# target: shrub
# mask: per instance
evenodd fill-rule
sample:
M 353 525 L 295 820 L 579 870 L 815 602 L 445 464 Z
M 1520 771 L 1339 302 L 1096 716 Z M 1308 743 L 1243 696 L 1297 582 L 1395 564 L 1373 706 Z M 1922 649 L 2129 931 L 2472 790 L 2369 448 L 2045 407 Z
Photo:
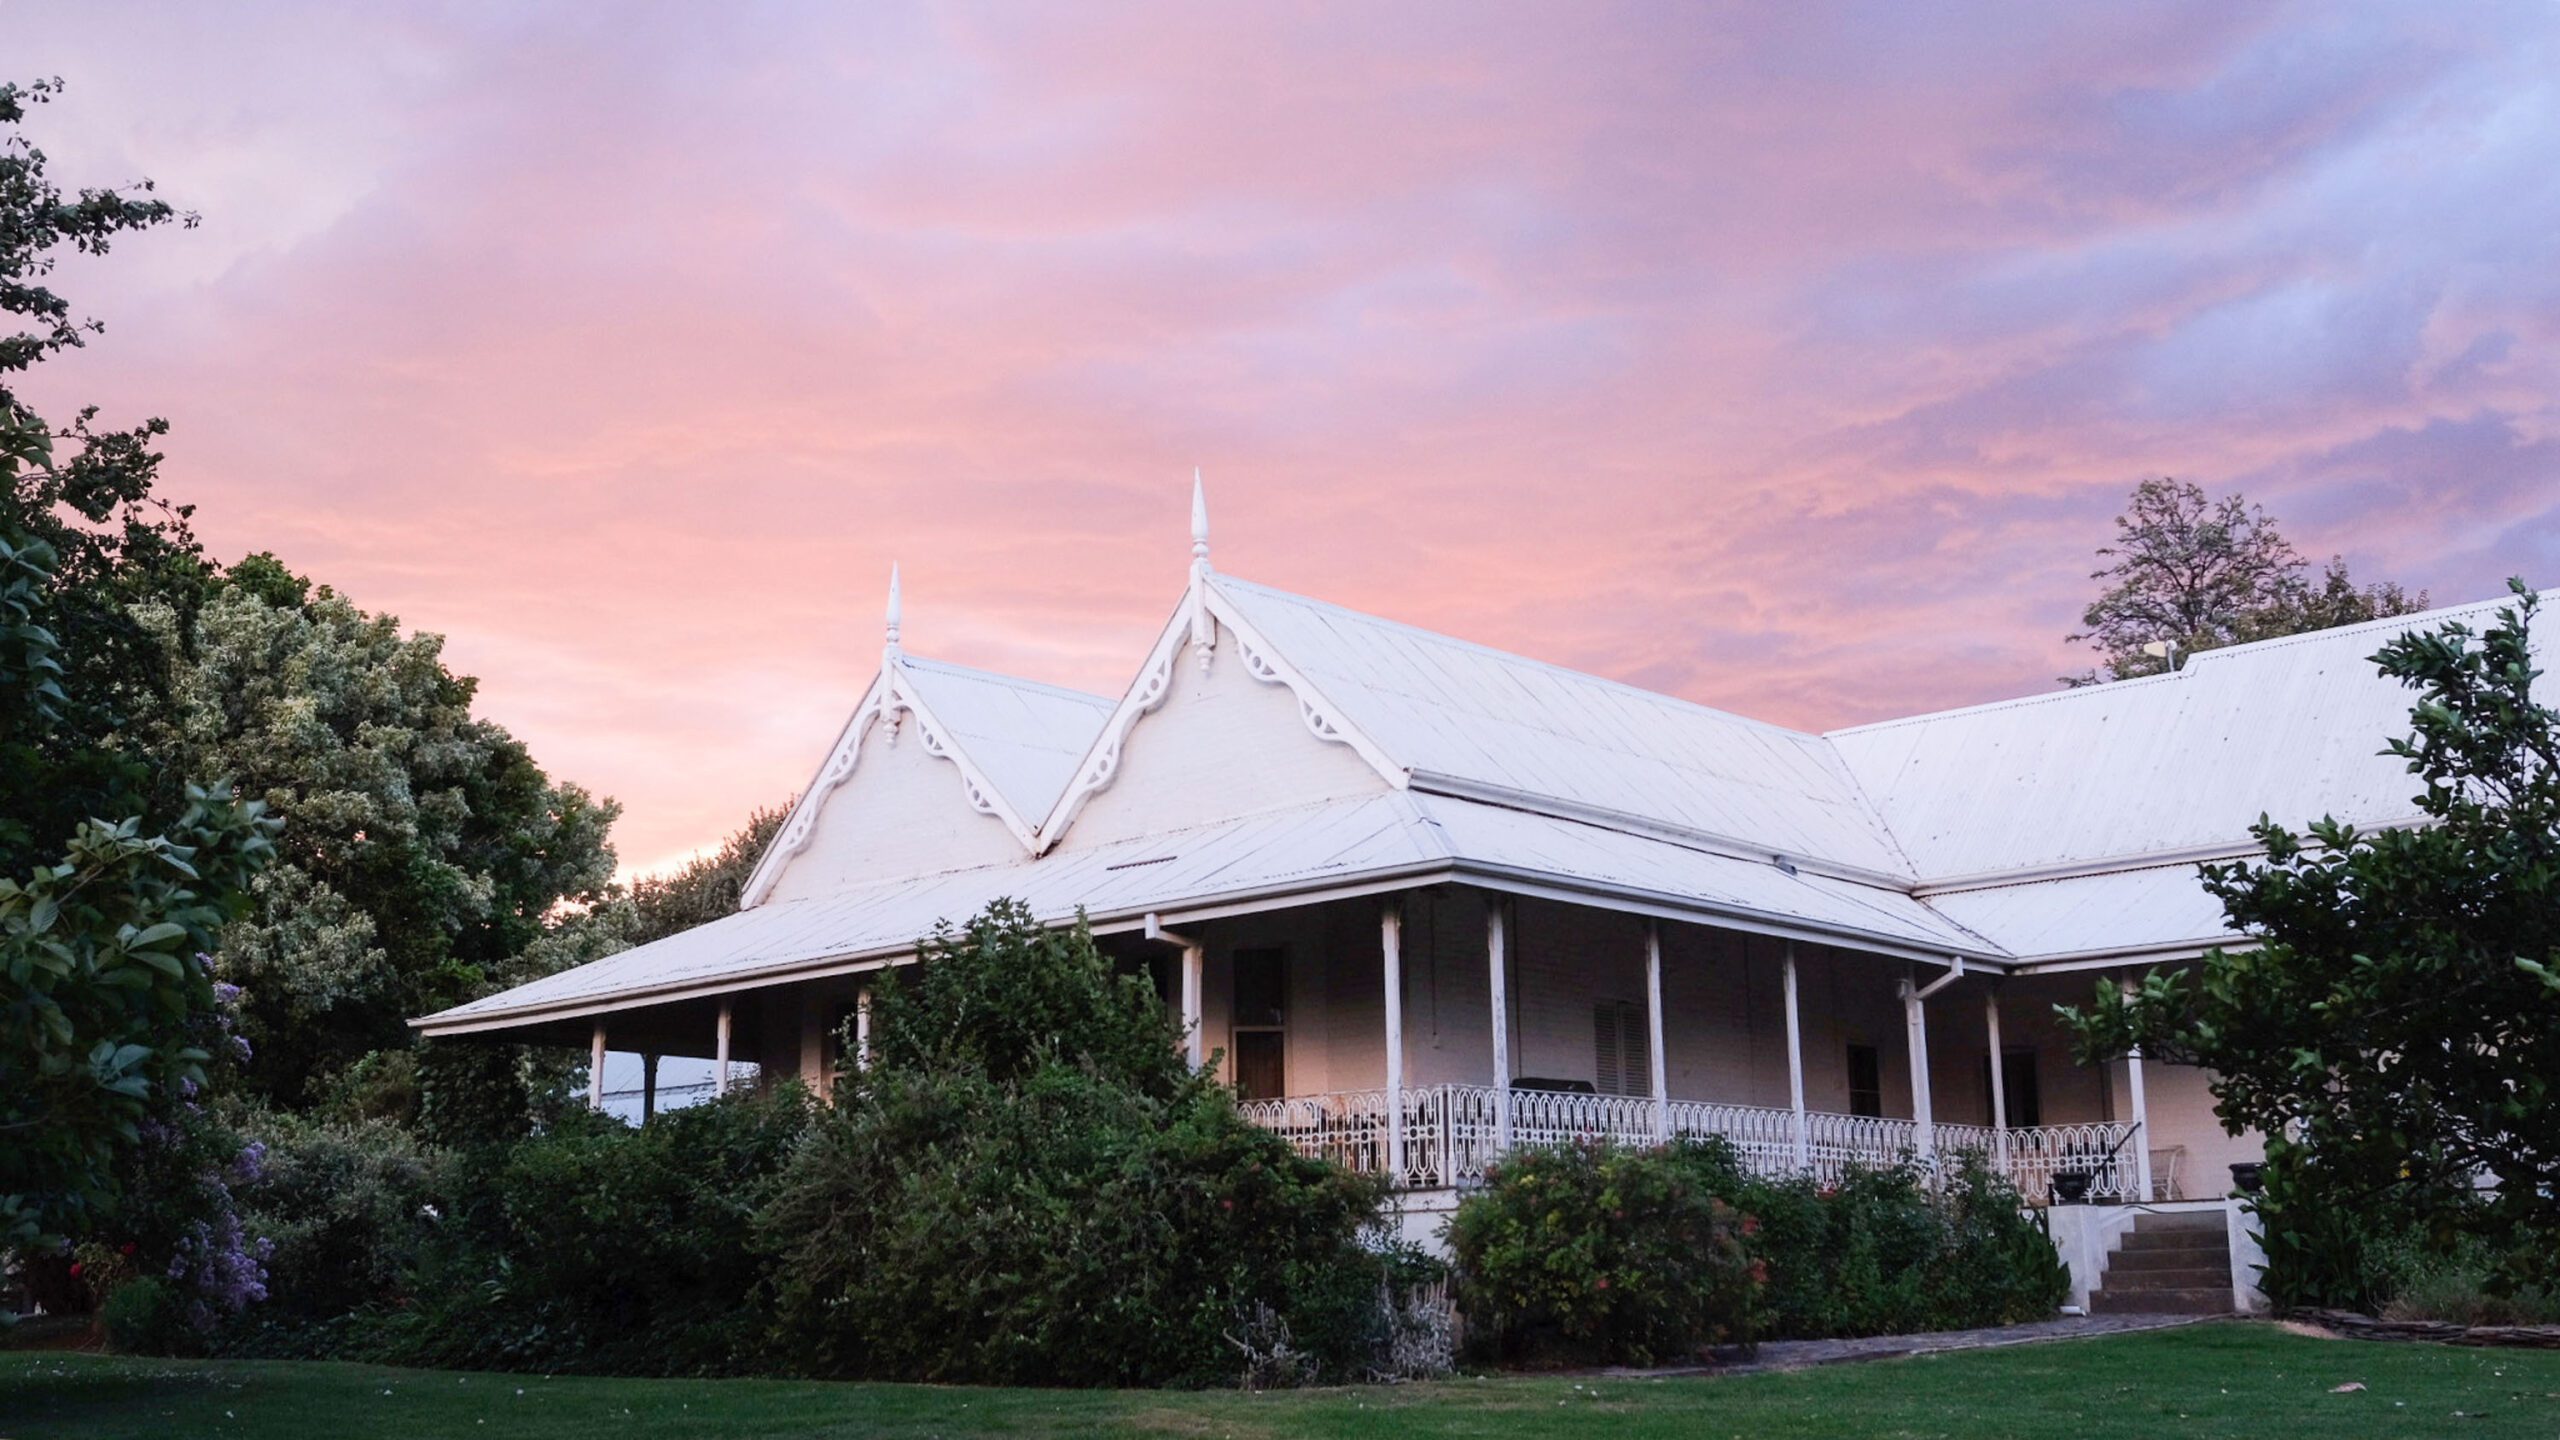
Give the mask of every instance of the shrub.
M 2027 1211 L 2016 1191 L 1973 1154 L 1956 1155 L 1932 1188 L 1916 1166 L 1848 1167 L 1835 1183 L 1809 1177 L 1767 1178 L 1750 1173 L 1728 1142 L 1711 1140 L 1681 1144 L 1672 1151 L 1706 1186 L 1745 1214 L 1746 1247 L 1765 1267 L 1763 1335 L 1788 1338 L 1830 1338 L 1980 1327 L 2048 1317 L 2067 1295 L 2068 1280 L 2044 1224 Z
M 963 930 L 936 936 L 916 973 L 883 983 L 874 994 L 874 1066 L 839 1082 L 836 1103 L 794 1159 L 761 1223 L 772 1257 L 775 1340 L 800 1369 L 825 1375 L 1010 1384 L 1130 1385 L 1216 1382 L 1263 1356 L 1267 1379 L 1361 1373 L 1392 1340 L 1378 1297 L 1389 1273 L 1413 1257 L 1363 1243 L 1383 1197 L 1374 1183 L 1293 1153 L 1283 1140 L 1243 1120 L 1228 1092 L 1182 1066 L 1171 1021 L 1144 979 L 1116 973 L 1083 930 L 1045 931 L 1018 907 L 1000 904 Z
M 157 1276 L 142 1276 L 111 1288 L 98 1311 L 111 1351 L 132 1355 L 166 1355 L 188 1351 L 196 1338 L 187 1318 L 187 1302 L 175 1284 Z
M 264 1149 L 258 1178 L 237 1191 L 251 1230 L 267 1243 L 268 1303 L 250 1313 L 251 1327 L 231 1337 L 234 1349 L 294 1350 L 289 1334 L 361 1309 L 397 1302 L 434 1234 L 453 1163 L 447 1154 L 423 1147 L 410 1131 L 380 1120 L 330 1121 L 286 1114 L 260 1113 L 246 1119 L 243 1132 Z
M 1486 1188 L 1460 1204 L 1448 1232 L 1459 1279 L 1459 1305 L 1493 1350 L 1515 1358 L 1642 1364 L 1688 1356 L 1709 1343 L 1752 1339 L 1755 1292 L 1763 1269 L 1747 1254 L 1738 1213 L 1706 1184 L 1686 1145 L 1639 1151 L 1599 1143 L 1523 1151 L 1493 1169 Z
M 1503 1335 L 1535 1336 L 1543 1324 L 1565 1354 L 1588 1359 L 1632 1359 L 1632 1350 L 1592 1339 L 1602 1296 L 1595 1257 L 1615 1257 L 1608 1295 L 1628 1307 L 1666 1292 L 1696 1306 L 1716 1296 L 1718 1270 L 1702 1281 L 1683 1270 L 1700 1262 L 1686 1254 L 1662 1255 L 1661 1221 L 1632 1242 L 1622 1236 L 1641 1216 L 1620 1198 L 1627 1193 L 1677 1193 L 1689 1207 L 1708 1196 L 1726 1213 L 1756 1286 L 1749 1321 L 1754 1338 L 1830 1338 L 1988 1326 L 2048 1317 L 2067 1294 L 2067 1275 L 2042 1224 L 1977 1156 L 1957 1156 L 1932 1190 L 1916 1167 L 1850 1168 L 1834 1183 L 1753 1175 L 1727 1141 L 1685 1139 L 1653 1151 L 1530 1152 L 1501 1166 L 1487 1192 L 1464 1203 L 1452 1228 L 1469 1320 Z M 1604 1171 L 1646 1176 L 1644 1190 L 1603 1190 Z M 1714 1335 L 1702 1326 L 1686 1337 L 1688 1348 Z M 1655 1357 L 1677 1352 L 1658 1343 L 1642 1347 Z M 1519 1296 L 1536 1297 L 1544 1308 L 1532 1312 Z M 1621 1278 L 1618 1271 L 1633 1267 L 1642 1279 Z
M 750 1241 L 755 1213 L 807 1127 L 806 1092 L 787 1084 L 768 1092 L 744 1092 L 660 1115 L 637 1131 L 603 1117 L 588 1117 L 517 1145 L 472 1151 L 457 1163 L 402 1304 L 360 1315 L 347 1340 L 352 1352 L 397 1363 L 653 1375 L 727 1373 L 754 1363 L 762 1324 L 751 1302 L 760 1275 Z

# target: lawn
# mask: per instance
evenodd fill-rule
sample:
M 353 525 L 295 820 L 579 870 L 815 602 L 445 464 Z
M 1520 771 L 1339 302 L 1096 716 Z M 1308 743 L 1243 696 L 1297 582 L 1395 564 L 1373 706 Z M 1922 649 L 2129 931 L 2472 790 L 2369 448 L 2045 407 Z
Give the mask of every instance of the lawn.
M 1432 1436 L 1945 1436 L 2089 1440 L 2141 1436 L 2550 1436 L 2560 1432 L 2560 1354 L 2319 1340 L 2256 1324 L 2230 1324 L 1719 1380 L 1504 1379 L 1279 1393 L 1063 1392 L 758 1381 L 638 1381 L 413 1371 L 333 1363 L 143 1361 L 46 1352 L 0 1353 L 0 1437 L 399 1437 L 499 1435 L 536 1440 L 623 1440 L 728 1435 L 784 1440 L 800 1437 L 1120 1434 L 1231 1437 Z

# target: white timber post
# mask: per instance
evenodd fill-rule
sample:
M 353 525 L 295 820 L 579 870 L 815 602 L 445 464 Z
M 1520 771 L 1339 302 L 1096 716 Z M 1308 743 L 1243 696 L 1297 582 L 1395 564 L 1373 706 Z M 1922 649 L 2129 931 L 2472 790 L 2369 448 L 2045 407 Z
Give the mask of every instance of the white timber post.
M 1936 1151 L 1925 1020 L 1925 1003 L 1915 982 L 1907 978 L 1900 986 L 1905 1013 L 1916 1149 L 1923 1162 L 1934 1159 Z
M 1486 896 L 1487 951 L 1492 1033 L 1492 1078 L 1496 1148 L 1497 1154 L 1507 1153 L 1512 1141 L 1511 1067 L 1507 981 L 1507 919 L 1505 902 L 1499 895 Z
M 1401 960 L 1401 907 L 1391 898 L 1380 909 L 1385 1036 L 1385 1092 L 1387 1131 L 1387 1167 L 1391 1183 L 1401 1186 L 1406 1173 L 1405 1160 L 1403 980 Z
M 2006 1177 L 2010 1172 L 2010 1149 L 2009 1118 L 2005 1092 L 2005 1057 L 2002 1037 L 1999 987 L 1996 982 L 1986 987 L 1985 1012 L 1989 1061 L 1989 1080 L 1994 1138 L 1994 1160 L 1998 1171 Z
M 604 1075 L 606 1052 L 606 1027 L 602 1018 L 597 1018 L 592 1029 L 590 1059 L 589 1105 L 592 1110 L 602 1110 L 604 1101 Z
M 718 1005 L 716 1028 L 714 1095 L 727 1095 L 730 1085 L 730 1062 L 733 1028 L 733 997 L 723 996 Z
M 1205 946 L 1197 943 L 1184 946 L 1181 953 L 1181 992 L 1182 1022 L 1185 1034 L 1185 1055 L 1188 1068 L 1195 1072 L 1201 1069 L 1205 1061 L 1203 992 L 1204 984 Z
M 1662 990 L 1662 950 L 1659 920 L 1648 918 L 1645 929 L 1646 988 L 1650 1071 L 1649 1082 L 1654 1114 L 1654 1131 L 1657 1142 L 1667 1142 L 1670 1134 L 1667 1089 L 1667 1062 L 1664 1050 L 1664 1024 Z
M 866 984 L 858 989 L 855 1012 L 854 1065 L 857 1070 L 868 1070 L 871 1060 L 872 988 Z
M 1810 1151 L 1800 1011 L 1799 985 L 1794 941 L 1784 942 L 1782 970 L 1795 1167 L 1799 1174 L 1810 1170 Z
M 2134 1163 L 2138 1203 L 2149 1203 L 2153 1198 L 2153 1176 L 2151 1160 L 2152 1137 L 2148 1129 L 2147 1100 L 2142 1050 L 2136 1045 L 2127 1052 L 2128 1088 L 2132 1106 Z M 2120 990 L 2130 998 L 2139 987 L 2130 976 L 2120 976 Z

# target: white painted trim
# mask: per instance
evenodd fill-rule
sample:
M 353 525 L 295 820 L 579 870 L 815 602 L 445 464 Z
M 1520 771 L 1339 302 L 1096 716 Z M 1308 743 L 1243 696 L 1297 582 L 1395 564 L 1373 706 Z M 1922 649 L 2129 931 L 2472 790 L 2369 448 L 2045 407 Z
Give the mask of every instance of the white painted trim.
M 957 741 L 924 700 L 900 664 L 892 688 L 893 702 L 916 717 L 919 736 L 928 754 L 951 762 L 961 774 L 964 796 L 975 810 L 1001 820 L 1028 852 L 1037 854 L 1037 839 L 1032 825 L 1019 816 L 993 783 L 966 753 L 965 746 Z
M 1314 682 L 1274 647 L 1218 588 L 1217 578 L 1209 575 L 1201 592 L 1207 611 L 1236 636 L 1249 676 L 1262 683 L 1286 686 L 1299 701 L 1301 720 L 1317 739 L 1352 747 L 1391 787 L 1407 788 L 1410 772 L 1350 723 Z
M 1664 1008 L 1662 996 L 1662 949 L 1659 920 L 1648 919 L 1644 928 L 1645 977 L 1649 1054 L 1649 1094 L 1654 1106 L 1656 1141 L 1667 1142 L 1670 1135 L 1670 1112 L 1667 1085 L 1667 1061 L 1664 1042 Z
M 1511 1087 L 1513 1076 L 1510 1048 L 1510 1024 L 1508 994 L 1508 900 L 1498 895 L 1483 896 L 1486 922 L 1491 1035 L 1493 1099 L 1498 1147 L 1507 1153 L 1512 1140 Z
M 858 758 L 861 741 L 871 722 L 881 715 L 889 675 L 885 667 L 876 675 L 810 781 L 797 798 L 774 839 L 751 872 L 741 894 L 740 909 L 752 908 L 765 900 L 788 860 L 806 847 L 827 796 L 850 776 Z
M 1032 853 L 1044 854 L 1062 840 L 1086 802 L 1115 782 L 1128 736 L 1144 717 L 1161 707 L 1172 691 L 1174 674 L 1184 645 L 1193 647 L 1204 672 L 1213 663 L 1215 630 L 1222 624 L 1236 638 L 1247 673 L 1258 682 L 1286 686 L 1298 700 L 1301 720 L 1316 739 L 1352 747 L 1391 785 L 1403 789 L 1408 777 L 1382 750 L 1350 724 L 1310 680 L 1280 655 L 1218 590 L 1215 572 L 1196 568 L 1183 597 L 1138 674 L 1079 763 L 1072 780 L 1036 828 Z
M 1391 898 L 1381 903 L 1382 987 L 1386 1045 L 1384 1090 L 1387 1109 L 1387 1174 L 1401 1186 L 1405 1172 L 1404 1086 L 1405 1072 L 1403 1008 L 1403 972 L 1401 958 L 1402 911 L 1400 901 Z
M 1795 1168 L 1802 1174 L 1811 1170 L 1799 982 L 1794 940 L 1782 941 L 1782 974 Z
M 1712 832 L 1675 825 L 1612 809 L 1417 769 L 1408 776 L 1413 790 L 1520 812 L 1568 820 L 1672 844 L 1703 853 L 1802 872 L 1887 890 L 1906 898 L 1912 894 L 1912 877 L 1780 852 Z
M 1172 692 L 1173 670 L 1188 635 L 1197 589 L 1196 581 L 1165 626 L 1149 656 L 1078 763 L 1072 779 L 1034 830 L 1033 854 L 1044 854 L 1058 843 L 1086 801 L 1115 781 L 1127 737 L 1139 720 L 1161 706 Z

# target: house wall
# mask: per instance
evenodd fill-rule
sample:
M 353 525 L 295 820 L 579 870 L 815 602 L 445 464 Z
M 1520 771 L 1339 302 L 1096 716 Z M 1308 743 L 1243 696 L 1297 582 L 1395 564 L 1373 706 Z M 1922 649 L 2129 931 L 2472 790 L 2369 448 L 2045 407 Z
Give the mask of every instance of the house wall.
M 1256 681 L 1246 672 L 1235 637 L 1222 629 L 1206 673 L 1187 646 L 1175 657 L 1169 693 L 1156 710 L 1138 719 L 1125 740 L 1115 781 L 1087 800 L 1059 843 L 1062 852 L 1350 795 L 1378 793 L 1388 787 L 1380 774 L 1347 745 L 1319 739 L 1306 728 L 1293 693 L 1284 686 Z
M 976 810 L 967 799 L 959 769 L 952 761 L 928 755 L 911 721 L 893 743 L 884 724 L 876 721 L 862 740 L 853 771 L 837 789 L 818 797 L 819 818 L 806 845 L 785 863 L 769 895 L 774 900 L 829 896 L 878 881 L 882 875 L 918 875 L 1009 862 L 1022 857 L 1022 843 L 1002 821 Z
M 1204 944 L 1203 1047 L 1232 1082 L 1234 952 L 1275 945 L 1289 957 L 1286 1089 L 1297 1094 L 1376 1088 L 1384 1082 L 1385 1036 L 1379 914 L 1385 899 L 1357 899 L 1217 920 L 1193 928 Z M 1662 926 L 1666 1080 L 1671 1097 L 1783 1108 L 1789 1104 L 1783 969 L 1786 941 L 1708 927 L 1667 922 Z M 1644 1005 L 1643 920 L 1618 913 L 1527 898 L 1513 902 L 1507 980 L 1514 1076 L 1588 1082 L 1596 1078 L 1593 1005 L 1607 1001 Z M 2096 981 L 2087 976 L 2007 978 L 1967 975 L 1926 1002 L 1934 1113 L 1941 1123 L 1989 1124 L 1987 1005 L 1997 996 L 2005 1050 L 2034 1053 L 2044 1124 L 2131 1118 L 2124 1064 L 2094 1069 L 2074 1065 L 2053 1006 L 2085 1003 Z M 1492 1073 L 1484 892 L 1443 886 L 1401 893 L 1407 1084 L 1487 1083 Z M 1913 967 L 1859 951 L 1796 943 L 1808 1107 L 1821 1111 L 1849 1111 L 1847 1047 L 1865 1043 L 1878 1049 L 1884 1114 L 1909 1118 L 1912 1108 L 1904 1016 L 1897 986 Z M 2213 1114 L 2205 1071 L 2151 1062 L 2144 1070 L 2153 1149 L 2182 1147 L 2180 1183 L 2188 1196 L 2223 1194 L 2230 1164 L 2263 1154 L 2259 1136 L 2225 1136 Z M 860 981 L 848 977 L 740 1000 L 738 1059 L 759 1061 L 769 1075 L 813 1072 L 825 1016 L 849 1000 Z

